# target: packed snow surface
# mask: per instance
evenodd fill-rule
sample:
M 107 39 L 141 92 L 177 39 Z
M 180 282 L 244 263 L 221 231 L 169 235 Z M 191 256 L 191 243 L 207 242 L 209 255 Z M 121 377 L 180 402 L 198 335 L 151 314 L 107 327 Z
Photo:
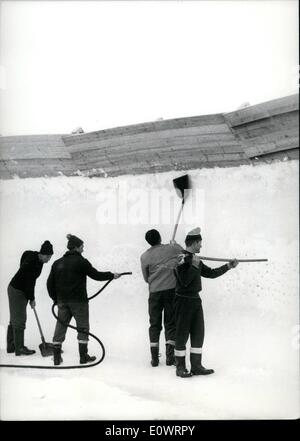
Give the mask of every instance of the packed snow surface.
M 175 240 L 183 245 L 186 232 L 200 225 L 203 238 L 202 256 L 249 258 L 268 258 L 268 263 L 241 263 L 237 268 L 214 280 L 203 279 L 202 299 L 205 317 L 206 333 L 203 351 L 203 365 L 215 369 L 215 375 L 182 379 L 175 376 L 175 368 L 165 365 L 164 336 L 162 332 L 160 343 L 160 366 L 151 368 L 148 332 L 148 289 L 140 270 L 140 255 L 149 247 L 143 237 L 149 228 L 159 228 L 164 244 L 170 241 L 181 201 L 174 189 L 172 180 L 184 173 L 176 171 L 158 174 L 109 178 L 67 177 L 4 180 L 0 182 L 0 206 L 1 212 L 0 235 L 0 284 L 1 290 L 0 331 L 1 363 L 20 364 L 52 365 L 52 357 L 42 358 L 38 347 L 40 339 L 33 312 L 28 305 L 27 314 L 26 345 L 38 351 L 32 357 L 16 357 L 5 352 L 6 327 L 9 319 L 7 287 L 18 267 L 21 254 L 25 249 L 38 250 L 44 240 L 49 239 L 54 247 L 54 257 L 44 267 L 36 285 L 37 310 L 47 342 L 52 340 L 55 322 L 51 312 L 52 303 L 47 293 L 46 282 L 52 263 L 66 251 L 66 234 L 73 233 L 85 241 L 84 255 L 98 270 L 118 272 L 132 271 L 133 275 L 114 280 L 90 305 L 91 331 L 103 341 L 106 351 L 104 361 L 97 367 L 69 370 L 47 370 L 8 368 L 0 368 L 0 415 L 2 420 L 58 420 L 249 419 L 299 418 L 299 366 L 298 237 L 298 160 L 261 165 L 188 171 L 193 183 L 193 191 L 187 200 Z M 69 328 L 63 348 L 64 366 L 78 363 L 76 332 Z M 88 290 L 91 296 L 104 283 L 88 280 Z M 88 353 L 101 356 L 101 348 L 91 339 Z M 213 268 L 223 263 L 205 262 Z

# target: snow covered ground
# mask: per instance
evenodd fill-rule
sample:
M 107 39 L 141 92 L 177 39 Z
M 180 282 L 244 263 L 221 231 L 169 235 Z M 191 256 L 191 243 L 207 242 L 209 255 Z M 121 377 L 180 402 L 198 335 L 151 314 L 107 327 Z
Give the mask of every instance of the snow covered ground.
M 201 225 L 203 237 L 202 255 L 219 257 L 268 258 L 268 263 L 243 263 L 217 280 L 204 279 L 202 297 L 205 314 L 206 330 L 203 360 L 205 366 L 215 368 L 215 374 L 208 377 L 176 378 L 174 367 L 165 366 L 164 339 L 161 335 L 161 364 L 155 369 L 149 364 L 147 289 L 140 272 L 139 256 L 148 247 L 143 237 L 146 229 L 158 227 L 165 243 L 169 241 L 180 202 L 174 191 L 172 179 L 184 173 L 178 172 L 111 178 L 64 177 L 35 179 L 17 179 L 0 182 L 0 276 L 0 337 L 1 363 L 52 364 L 51 358 L 42 358 L 38 351 L 39 335 L 33 314 L 29 306 L 26 334 L 26 345 L 37 348 L 37 354 L 27 358 L 5 354 L 5 336 L 8 317 L 7 285 L 17 269 L 21 253 L 26 249 L 37 250 L 46 238 L 54 244 L 54 257 L 44 268 L 36 287 L 37 308 L 47 341 L 51 341 L 55 324 L 45 284 L 52 262 L 65 252 L 67 233 L 75 234 L 85 240 L 85 255 L 99 270 L 132 271 L 133 275 L 113 281 L 90 305 L 91 331 L 101 338 L 106 348 L 106 357 L 101 365 L 89 369 L 49 370 L 0 368 L 0 415 L 2 420 L 71 420 L 234 419 L 271 419 L 299 417 L 299 365 L 298 238 L 298 160 L 261 165 L 197 170 L 190 171 L 194 187 L 193 194 L 187 201 L 185 211 L 175 239 L 182 244 L 187 230 Z M 78 364 L 76 333 L 69 329 L 64 348 L 64 365 Z M 88 286 L 90 294 L 96 292 L 101 284 L 90 280 Z M 91 340 L 89 353 L 101 355 L 100 348 Z

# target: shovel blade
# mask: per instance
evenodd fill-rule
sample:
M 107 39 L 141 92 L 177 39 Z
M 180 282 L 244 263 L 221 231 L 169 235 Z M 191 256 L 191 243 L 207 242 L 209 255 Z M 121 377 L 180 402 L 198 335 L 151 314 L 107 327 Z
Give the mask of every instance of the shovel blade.
M 53 355 L 53 345 L 50 343 L 48 343 L 44 342 L 46 343 L 41 343 L 39 346 L 40 351 L 42 356 L 45 357 Z
M 187 196 L 188 192 L 185 193 L 185 190 L 190 190 L 192 187 L 190 178 L 188 174 L 187 174 L 174 179 L 173 178 L 173 182 L 177 195 L 182 199 L 184 199 L 185 196 Z

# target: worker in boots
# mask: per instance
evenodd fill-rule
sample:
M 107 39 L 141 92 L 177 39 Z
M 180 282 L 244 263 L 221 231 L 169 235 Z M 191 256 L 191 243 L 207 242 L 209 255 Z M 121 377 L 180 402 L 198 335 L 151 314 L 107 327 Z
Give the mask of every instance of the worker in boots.
M 174 273 L 174 269 L 177 263 L 177 256 L 183 252 L 183 248 L 174 241 L 169 244 L 162 244 L 160 234 L 157 230 L 153 229 L 146 232 L 145 237 L 146 241 L 152 246 L 141 255 L 141 267 L 144 279 L 148 283 L 149 289 L 148 308 L 150 325 L 149 330 L 151 358 L 151 364 L 154 368 L 159 365 L 159 341 L 162 328 L 162 318 L 163 316 L 164 325 L 166 348 L 166 365 L 175 365 L 174 349 L 175 345 L 175 314 L 174 307 L 175 289 L 176 281 Z
M 53 254 L 53 246 L 49 241 L 45 241 L 42 245 L 39 251 L 26 251 L 22 254 L 20 262 L 20 268 L 9 283 L 8 290 L 10 320 L 7 331 L 7 353 L 13 353 L 17 356 L 34 354 L 36 351 L 26 347 L 24 343 L 24 336 L 27 317 L 26 312 L 28 301 L 31 307 L 35 307 L 35 284 L 42 271 L 43 265 L 49 261 Z
M 199 227 L 189 232 L 185 239 L 186 249 L 183 254 L 179 255 L 178 265 L 174 271 L 177 280 L 176 284 L 175 307 L 176 334 L 175 341 L 176 375 L 183 378 L 195 375 L 208 375 L 214 373 L 214 369 L 206 369 L 202 364 L 202 349 L 204 338 L 204 319 L 201 299 L 199 293 L 202 288 L 201 281 L 201 277 L 210 278 L 216 278 L 226 273 L 229 269 L 234 268 L 238 265 L 238 261 L 234 259 L 223 265 L 218 268 L 212 269 L 204 264 L 196 254 L 199 253 L 202 246 L 202 239 Z M 190 357 L 191 371 L 186 370 L 186 344 L 190 336 Z
M 62 344 L 65 339 L 67 327 L 73 316 L 75 320 L 78 332 L 77 336 L 79 348 L 80 364 L 85 364 L 95 361 L 97 357 L 88 355 L 89 312 L 89 308 L 86 285 L 88 276 L 93 280 L 102 281 L 120 278 L 120 274 L 109 272 L 100 272 L 95 269 L 88 260 L 83 257 L 84 243 L 81 239 L 68 233 L 67 237 L 68 241 L 67 246 L 68 251 L 59 259 L 53 263 L 50 274 L 47 281 L 47 287 L 49 295 L 58 307 L 58 318 L 55 329 L 53 339 L 54 365 L 58 365 L 63 361 L 61 356 L 62 348 Z

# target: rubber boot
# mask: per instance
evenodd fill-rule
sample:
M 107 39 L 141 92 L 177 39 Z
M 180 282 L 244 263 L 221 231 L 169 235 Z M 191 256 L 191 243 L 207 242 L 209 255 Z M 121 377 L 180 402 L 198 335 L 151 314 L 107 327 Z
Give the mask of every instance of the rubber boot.
M 212 369 L 206 369 L 206 368 L 202 366 L 202 354 L 197 354 L 191 353 L 190 356 L 191 367 L 191 371 L 192 375 L 209 375 L 214 373 L 214 370 Z
M 36 352 L 35 350 L 31 350 L 24 346 L 24 329 L 22 329 L 14 328 L 14 338 L 15 350 L 15 354 L 16 356 L 25 355 L 31 355 L 35 353 Z
M 7 353 L 14 353 L 15 351 L 14 337 L 13 328 L 11 324 L 9 324 L 7 328 Z
M 178 376 L 182 378 L 187 378 L 192 376 L 192 375 L 186 368 L 185 360 L 185 356 L 181 357 L 176 356 L 175 358 L 176 360 L 176 376 Z
M 61 356 L 62 350 L 60 345 L 55 344 L 54 346 L 53 344 L 53 352 L 54 358 L 53 356 L 54 364 L 55 365 L 60 365 L 63 361 L 62 357 Z
M 174 347 L 175 349 L 174 345 L 168 344 L 166 344 L 166 365 L 169 366 L 174 366 L 175 364 Z
M 88 353 L 88 345 L 84 343 L 79 343 L 79 344 L 80 364 L 84 364 L 95 361 L 96 359 L 96 357 L 94 356 L 90 356 Z
M 157 346 L 152 346 L 150 347 L 151 353 L 151 363 L 152 367 L 157 367 L 159 364 L 159 347 Z

